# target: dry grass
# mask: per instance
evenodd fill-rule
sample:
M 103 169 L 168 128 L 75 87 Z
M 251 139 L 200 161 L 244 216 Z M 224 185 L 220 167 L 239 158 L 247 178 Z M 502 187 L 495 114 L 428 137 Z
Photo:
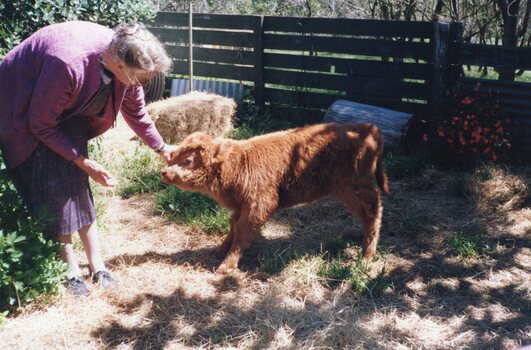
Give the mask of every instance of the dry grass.
M 0 338 L 4 349 L 466 349 L 512 349 L 531 342 L 531 210 L 527 205 L 529 174 L 522 171 L 517 175 L 501 170 L 488 180 L 466 180 L 470 185 L 465 196 L 454 195 L 448 190 L 449 174 L 436 174 L 428 186 L 417 187 L 406 181 L 391 181 L 391 195 L 384 197 L 385 210 L 379 258 L 371 264 L 371 273 L 376 274 L 385 266 L 385 277 L 390 287 L 379 297 L 353 292 L 346 282 L 331 288 L 317 276 L 319 262 L 328 246 L 361 229 L 343 208 L 330 199 L 281 211 L 263 229 L 262 235 L 244 255 L 239 273 L 223 277 L 212 272 L 219 262 L 210 252 L 224 238 L 204 234 L 184 225 L 178 225 L 153 214 L 152 194 L 122 199 L 110 192 L 101 193 L 99 200 L 108 203 L 103 226 L 104 255 L 118 282 L 116 290 L 104 291 L 90 284 L 91 296 L 79 300 L 66 295 L 52 305 L 29 307 L 0 329 Z M 493 248 L 487 255 L 466 259 L 452 254 L 447 239 L 457 232 L 471 232 L 482 231 Z M 279 272 L 270 274 L 262 272 L 260 263 L 266 258 L 283 260 Z M 350 244 L 360 246 L 357 237 L 349 240 Z M 86 261 L 80 250 L 79 260 Z
M 223 135 L 233 128 L 233 120 L 236 110 L 236 104 L 233 99 L 210 93 L 195 91 L 183 95 L 169 98 L 150 103 L 147 107 L 148 112 L 155 121 L 157 127 L 166 143 L 172 144 L 176 144 L 183 140 L 184 137 L 196 131 L 202 131 L 212 136 L 218 136 Z

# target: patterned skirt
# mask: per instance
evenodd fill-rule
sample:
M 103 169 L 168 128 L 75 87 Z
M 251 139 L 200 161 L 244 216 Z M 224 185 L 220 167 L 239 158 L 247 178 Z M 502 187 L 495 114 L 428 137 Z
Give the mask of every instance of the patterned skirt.
M 8 169 L 9 174 L 17 190 L 21 196 L 30 213 L 35 217 L 46 216 L 45 234 L 50 238 L 72 233 L 87 225 L 92 224 L 96 218 L 93 196 L 90 189 L 88 175 L 72 162 L 68 161 L 43 144 L 40 143 L 30 157 L 20 165 L 12 169 Z M 87 119 L 83 116 L 74 116 L 59 125 L 61 130 L 86 157 L 88 140 L 87 133 Z

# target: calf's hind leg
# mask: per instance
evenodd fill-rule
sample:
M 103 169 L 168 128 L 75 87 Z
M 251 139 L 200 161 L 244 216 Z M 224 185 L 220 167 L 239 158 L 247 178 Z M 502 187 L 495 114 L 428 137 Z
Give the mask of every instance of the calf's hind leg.
M 373 187 L 369 186 L 360 188 L 346 190 L 336 194 L 336 198 L 345 206 L 354 217 L 358 219 L 362 226 L 364 231 L 362 243 L 363 257 L 369 259 L 375 256 L 380 233 L 383 210 L 381 198 L 379 192 Z

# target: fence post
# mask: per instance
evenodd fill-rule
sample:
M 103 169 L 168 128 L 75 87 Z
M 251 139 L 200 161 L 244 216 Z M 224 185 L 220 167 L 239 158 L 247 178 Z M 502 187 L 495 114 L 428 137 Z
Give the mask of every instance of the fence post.
M 188 30 L 189 38 L 188 43 L 189 47 L 189 57 L 188 61 L 189 65 L 189 92 L 192 92 L 194 90 L 193 85 L 194 74 L 193 73 L 193 4 L 194 3 L 190 2 L 189 7 L 189 18 L 188 22 L 189 26 Z
M 254 96 L 256 105 L 262 107 L 264 104 L 264 80 L 263 76 L 264 72 L 263 61 L 263 28 L 264 16 L 256 16 L 256 21 L 254 29 L 255 41 L 253 51 L 254 49 L 254 74 L 255 78 L 254 83 Z
M 450 24 L 445 22 L 434 22 L 433 53 L 433 75 L 431 99 L 431 105 L 432 115 L 429 121 L 429 125 L 431 129 L 436 129 L 443 119 L 442 111 L 444 104 L 444 100 L 448 82 L 449 63 Z

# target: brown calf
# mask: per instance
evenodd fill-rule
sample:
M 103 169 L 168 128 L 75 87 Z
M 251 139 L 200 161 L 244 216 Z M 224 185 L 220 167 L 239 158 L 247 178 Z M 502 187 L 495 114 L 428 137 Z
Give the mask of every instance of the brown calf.
M 360 221 L 364 230 L 362 245 L 364 258 L 371 258 L 376 252 L 383 210 L 380 194 L 376 187 L 376 182 L 384 192 L 388 192 L 387 178 L 382 167 L 383 137 L 378 128 L 370 124 L 330 124 L 315 125 L 267 134 L 242 141 L 220 138 L 213 138 L 201 132 L 194 133 L 185 138 L 173 155 L 169 166 L 162 170 L 163 181 L 185 190 L 205 193 L 217 201 L 219 205 L 232 211 L 230 232 L 217 251 L 224 259 L 217 271 L 224 274 L 236 268 L 243 251 L 247 248 L 262 225 L 267 222 L 277 209 L 313 201 L 328 195 L 334 196 Z

